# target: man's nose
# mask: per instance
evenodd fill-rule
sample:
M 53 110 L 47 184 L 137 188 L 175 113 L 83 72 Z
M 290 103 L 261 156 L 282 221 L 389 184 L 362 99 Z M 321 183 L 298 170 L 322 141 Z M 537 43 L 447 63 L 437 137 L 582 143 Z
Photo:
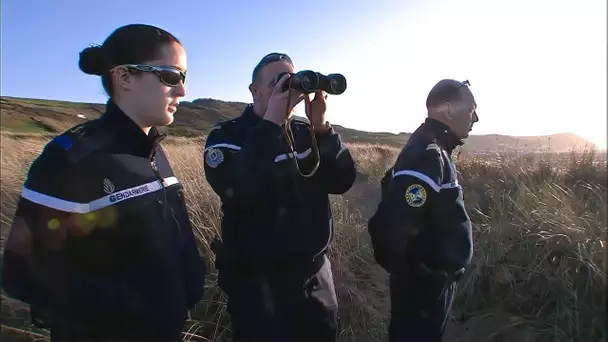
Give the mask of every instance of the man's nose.
M 474 111 L 473 116 L 473 123 L 475 123 L 479 121 L 479 118 L 476 112 L 477 111 Z

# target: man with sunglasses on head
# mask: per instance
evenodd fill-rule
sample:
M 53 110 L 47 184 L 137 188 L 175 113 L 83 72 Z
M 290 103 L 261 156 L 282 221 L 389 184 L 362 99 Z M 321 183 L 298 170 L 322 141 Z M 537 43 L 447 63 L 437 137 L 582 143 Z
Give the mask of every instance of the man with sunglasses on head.
M 467 81 L 460 82 L 446 78 L 434 85 L 427 98 L 428 118 L 411 136 L 399 155 L 394 166 L 387 171 L 381 182 L 382 197 L 377 209 L 368 224 L 376 261 L 390 274 L 391 318 L 389 330 L 390 341 L 413 341 L 440 342 L 446 327 L 458 281 L 472 258 L 472 226 L 464 206 L 462 189 L 458 182 L 457 173 L 451 155 L 454 149 L 462 145 L 477 120 L 476 103 Z
M 326 104 L 324 94 L 317 90 L 312 102 L 305 93 L 296 90 L 282 91 L 289 78 L 289 73 L 277 80 L 281 72 L 294 73 L 293 63 L 287 54 L 271 53 L 263 58 L 254 69 L 250 89 L 253 101 L 238 118 L 220 123 L 210 131 L 204 150 L 204 167 L 207 180 L 222 202 L 222 241 L 216 240 L 212 247 L 216 253 L 216 266 L 219 271 L 219 284 L 228 296 L 228 305 L 235 341 L 334 341 L 337 337 L 337 317 L 338 307 L 330 263 L 326 255 L 334 234 L 334 227 L 328 194 L 342 194 L 349 190 L 356 177 L 355 165 L 349 151 L 342 143 L 340 137 L 325 119 Z M 305 101 L 307 119 L 291 117 L 291 111 L 301 100 Z

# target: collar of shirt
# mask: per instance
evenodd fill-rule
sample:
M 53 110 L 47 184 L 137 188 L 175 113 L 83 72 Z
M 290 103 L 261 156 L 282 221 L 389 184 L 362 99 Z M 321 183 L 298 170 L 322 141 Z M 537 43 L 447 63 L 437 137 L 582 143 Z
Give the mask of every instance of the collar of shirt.
M 248 104 L 243 110 L 242 115 L 247 121 L 249 123 L 255 124 L 262 120 L 262 117 L 258 116 L 254 111 L 253 106 L 252 104 Z
M 167 136 L 164 134 L 160 134 L 155 126 L 151 128 L 147 136 L 140 127 L 129 117 L 111 100 L 109 100 L 106 105 L 106 110 L 101 119 L 108 124 L 108 127 L 114 130 L 118 139 L 127 146 L 131 146 L 137 154 L 145 155 L 151 158 L 154 153 L 156 146 Z
M 464 142 L 451 132 L 447 125 L 437 120 L 428 117 L 425 121 L 425 125 L 427 125 L 436 136 L 438 140 L 443 146 L 447 151 L 451 153 L 456 147 L 462 145 Z

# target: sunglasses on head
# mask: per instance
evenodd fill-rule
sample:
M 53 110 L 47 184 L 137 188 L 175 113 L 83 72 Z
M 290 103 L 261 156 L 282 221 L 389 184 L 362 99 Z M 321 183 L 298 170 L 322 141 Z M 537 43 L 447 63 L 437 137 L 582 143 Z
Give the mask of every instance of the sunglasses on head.
M 466 81 L 461 82 L 458 87 L 459 88 L 463 87 L 464 86 L 470 86 L 470 82 L 468 80 L 464 80 Z
M 271 53 L 266 56 L 261 60 L 259 64 L 263 65 L 282 60 L 285 60 L 290 63 L 293 64 L 292 60 L 291 59 L 287 54 L 281 53 Z
M 142 72 L 152 72 L 156 73 L 159 78 L 161 82 L 168 86 L 173 87 L 179 86 L 180 81 L 185 84 L 186 76 L 186 72 L 181 71 L 175 67 L 171 66 L 156 66 L 141 64 L 126 64 L 120 66 L 130 69 L 136 70 Z
M 283 60 L 287 61 L 289 64 L 293 65 L 293 61 L 291 59 L 287 54 L 281 53 L 271 53 L 263 57 L 260 61 L 256 66 L 254 69 L 252 76 L 252 82 L 254 82 L 258 72 L 265 66 L 271 63 L 277 62 Z

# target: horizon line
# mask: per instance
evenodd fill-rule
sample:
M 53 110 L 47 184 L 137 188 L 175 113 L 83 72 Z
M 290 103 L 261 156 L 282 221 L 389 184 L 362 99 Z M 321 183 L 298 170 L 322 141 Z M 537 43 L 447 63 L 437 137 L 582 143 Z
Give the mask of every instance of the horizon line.
M 515 138 L 534 138 L 549 137 L 557 135 L 572 135 L 580 139 L 584 140 L 588 143 L 600 149 L 597 144 L 584 137 L 572 132 L 555 132 L 557 133 L 534 135 L 513 135 L 501 133 L 473 134 L 469 136 L 489 136 L 494 135 Z M 84 104 L 105 105 L 107 102 L 90 102 L 66 100 L 47 98 L 21 97 L 19 96 L 4 95 L 0 94 L 0 98 L 5 98 L 29 100 L 56 101 L 54 102 L 67 102 L 77 104 Z M 355 128 L 351 128 L 338 124 L 334 124 L 334 126 L 339 126 L 351 130 L 369 133 L 380 134 L 405 135 L 414 133 L 412 132 L 405 132 L 393 133 L 386 131 L 365 131 Z M 193 101 L 202 100 L 210 100 L 223 102 L 249 104 L 247 102 L 216 99 L 207 97 L 201 97 L 191 100 L 184 100 L 179 102 L 195 103 Z

